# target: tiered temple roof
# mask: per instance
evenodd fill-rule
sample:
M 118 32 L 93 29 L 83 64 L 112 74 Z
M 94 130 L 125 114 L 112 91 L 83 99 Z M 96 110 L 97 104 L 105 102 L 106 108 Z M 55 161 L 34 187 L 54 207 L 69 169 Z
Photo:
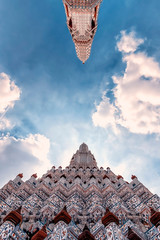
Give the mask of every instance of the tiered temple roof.
M 160 239 L 160 199 L 156 194 L 154 195 L 141 183 L 135 175 L 132 175 L 130 183 L 126 182 L 121 175 L 114 174 L 109 167 L 105 170 L 103 167 L 99 168 L 93 155 L 84 142 L 73 156 L 68 167 L 64 169 L 62 167 L 56 168 L 54 166 L 44 174 L 40 179 L 35 173 L 27 181 L 23 181 L 23 173 L 18 174 L 14 180 L 10 180 L 0 191 L 0 240 L 6 240 L 11 239 L 20 240 L 29 239 L 33 240 L 44 239 L 48 240 L 63 239 L 70 239 L 74 240 L 83 239 L 92 239 L 105 240 L 111 239 L 115 240 L 130 239 L 152 240 Z

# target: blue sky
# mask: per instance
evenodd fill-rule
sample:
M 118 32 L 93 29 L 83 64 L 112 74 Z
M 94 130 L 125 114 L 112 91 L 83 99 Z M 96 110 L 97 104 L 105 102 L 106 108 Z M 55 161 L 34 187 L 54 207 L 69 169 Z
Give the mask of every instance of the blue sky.
M 39 176 L 52 166 L 67 166 L 73 154 L 82 142 L 86 142 L 96 158 L 99 166 L 109 167 L 117 174 L 121 174 L 129 182 L 131 174 L 135 174 L 152 192 L 159 193 L 160 169 L 159 165 L 160 153 L 160 99 L 159 95 L 160 81 L 160 19 L 159 14 L 160 4 L 159 0 L 150 1 L 146 0 L 103 0 L 99 10 L 98 27 L 93 43 L 90 57 L 84 65 L 78 60 L 70 34 L 67 28 L 65 12 L 62 1 L 48 0 L 29 0 L 25 2 L 20 0 L 5 0 L 0 3 L 0 132 L 0 178 L 2 186 L 6 181 L 13 178 L 20 172 L 24 172 L 24 179 L 29 178 L 31 174 L 37 172 Z

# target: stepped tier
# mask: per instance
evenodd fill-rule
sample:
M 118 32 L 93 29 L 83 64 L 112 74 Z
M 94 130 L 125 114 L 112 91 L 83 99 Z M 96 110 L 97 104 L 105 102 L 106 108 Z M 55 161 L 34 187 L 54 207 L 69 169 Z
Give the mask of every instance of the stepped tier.
M 157 195 L 153 195 L 138 179 L 135 175 L 132 175 L 130 183 L 126 182 L 121 175 L 117 175 L 112 172 L 110 168 L 105 169 L 99 168 L 93 155 L 84 142 L 73 156 L 68 167 L 64 169 L 61 167 L 57 168 L 53 167 L 39 179 L 36 174 L 32 175 L 29 180 L 23 182 L 23 173 L 18 174 L 14 180 L 10 180 L 0 191 L 0 240 L 5 239 L 44 239 L 48 240 L 63 239 L 70 239 L 74 240 L 83 239 L 111 239 L 115 240 L 126 239 L 138 239 L 147 240 L 160 238 L 160 199 Z

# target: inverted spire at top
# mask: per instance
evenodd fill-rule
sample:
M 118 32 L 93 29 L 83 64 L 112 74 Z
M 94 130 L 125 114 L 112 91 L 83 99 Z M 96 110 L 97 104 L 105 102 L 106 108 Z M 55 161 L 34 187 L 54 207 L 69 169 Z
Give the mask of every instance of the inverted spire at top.
M 84 63 L 89 58 L 91 50 L 93 39 L 97 29 L 97 23 L 99 7 L 102 0 L 78 0 L 80 1 L 72 0 L 63 0 L 63 2 L 66 14 L 67 21 L 67 25 L 72 37 L 75 47 L 78 58 Z

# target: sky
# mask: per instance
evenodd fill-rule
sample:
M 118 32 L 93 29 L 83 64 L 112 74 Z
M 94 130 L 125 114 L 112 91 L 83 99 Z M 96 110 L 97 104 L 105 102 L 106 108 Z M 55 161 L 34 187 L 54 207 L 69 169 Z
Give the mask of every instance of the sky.
M 98 166 L 109 167 L 116 174 L 122 175 L 126 181 L 130 182 L 132 174 L 137 176 L 140 181 L 155 194 L 160 194 L 159 186 L 160 178 L 160 50 L 160 17 L 159 13 L 160 5 L 160 0 L 104 0 L 101 4 L 98 19 L 98 28 L 93 41 L 90 57 L 84 65 L 77 58 L 73 42 L 66 24 L 66 18 L 63 4 L 61 0 L 29 0 L 25 1 L 19 0 L 0 0 L 0 188 L 9 180 L 15 178 L 17 174 L 23 173 L 25 181 L 36 172 L 40 178 L 52 165 L 66 167 L 81 143 L 85 142 L 96 158 Z

